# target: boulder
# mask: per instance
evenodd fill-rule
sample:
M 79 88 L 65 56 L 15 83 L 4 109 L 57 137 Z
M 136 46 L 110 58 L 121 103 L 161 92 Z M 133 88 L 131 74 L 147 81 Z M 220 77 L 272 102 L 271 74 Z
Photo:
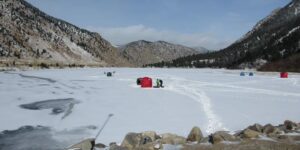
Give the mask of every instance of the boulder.
M 227 141 L 238 141 L 240 140 L 236 137 L 232 135 L 225 131 L 220 131 L 216 132 L 213 134 L 209 136 L 209 141 L 213 144 L 222 143 L 220 142 Z
M 165 133 L 167 134 L 162 134 L 161 137 L 162 137 L 161 139 L 161 143 L 164 144 L 177 145 L 181 145 L 186 143 L 186 139 L 183 137 L 179 136 L 175 134 Z
M 213 135 L 213 134 L 209 136 L 209 142 L 213 144 L 221 143 L 223 141 L 222 137 L 218 135 Z
M 101 143 L 98 143 L 94 145 L 96 146 L 94 147 L 99 148 L 106 148 L 107 146 Z
M 298 124 L 293 122 L 289 120 L 286 120 L 284 123 L 285 129 L 290 130 L 295 130 L 299 127 Z
M 128 133 L 125 137 L 121 145 L 121 147 L 125 147 L 130 150 L 134 149 L 143 143 L 142 134 L 138 133 Z
M 156 140 L 161 138 L 155 133 L 157 132 L 151 131 L 144 131 L 146 132 L 142 132 L 142 136 L 144 137 L 148 137 L 152 140 L 150 141 L 156 141 Z
M 259 124 L 255 124 L 253 125 L 248 127 L 248 129 L 259 132 L 262 132 L 263 130 L 263 126 Z
M 200 128 L 198 127 L 193 127 L 189 134 L 187 138 L 187 141 L 191 142 L 195 142 L 200 143 L 203 137 L 203 135 Z
M 95 139 L 88 139 L 84 140 L 76 144 L 71 146 L 72 147 L 66 148 L 69 149 L 74 149 L 87 150 L 91 150 L 95 144 Z
M 243 132 L 239 135 L 243 138 L 250 138 L 248 139 L 254 138 L 258 138 L 260 134 L 261 136 L 261 133 L 259 132 L 248 129 L 243 130 L 245 131 L 241 131 Z
M 117 145 L 117 143 L 116 142 L 112 142 L 108 145 L 111 146 Z
M 153 141 L 150 137 L 145 134 L 139 133 L 128 133 L 124 139 L 121 145 L 121 147 L 124 147 L 130 150 L 133 149 L 137 149 L 135 148 L 142 146 L 140 145 L 145 145 L 145 144 L 153 142 Z
M 272 136 L 278 134 L 282 133 L 280 132 L 282 131 L 278 128 L 273 126 L 274 125 L 268 124 L 264 126 L 263 129 L 263 133 L 267 135 Z

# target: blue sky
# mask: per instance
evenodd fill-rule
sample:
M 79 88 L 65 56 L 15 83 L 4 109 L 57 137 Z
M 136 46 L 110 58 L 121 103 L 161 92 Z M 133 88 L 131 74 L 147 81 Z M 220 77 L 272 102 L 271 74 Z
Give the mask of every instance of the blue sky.
M 275 9 L 286 5 L 292 0 L 26 0 L 43 11 L 55 17 L 65 20 L 82 28 L 85 28 L 99 33 L 114 45 L 122 45 L 133 41 L 142 39 L 152 41 L 163 40 L 188 46 L 194 47 L 201 46 L 213 49 L 218 49 L 223 48 L 238 39 L 249 30 L 260 20 L 267 16 Z

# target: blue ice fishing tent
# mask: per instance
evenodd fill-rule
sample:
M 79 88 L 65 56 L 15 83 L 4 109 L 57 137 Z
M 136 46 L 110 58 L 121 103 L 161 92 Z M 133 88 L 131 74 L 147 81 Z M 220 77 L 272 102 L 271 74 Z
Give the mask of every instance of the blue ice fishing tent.
M 245 72 L 241 72 L 240 75 L 241 76 L 245 76 Z
M 251 72 L 250 71 L 249 76 L 254 76 L 254 74 L 255 73 Z

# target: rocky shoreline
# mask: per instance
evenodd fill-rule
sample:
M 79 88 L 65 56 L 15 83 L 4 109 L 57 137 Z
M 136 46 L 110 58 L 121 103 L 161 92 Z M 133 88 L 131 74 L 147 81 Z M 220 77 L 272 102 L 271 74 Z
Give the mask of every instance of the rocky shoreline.
M 265 125 L 255 124 L 248 127 L 243 130 L 235 132 L 234 134 L 231 134 L 227 131 L 219 131 L 212 134 L 206 137 L 204 137 L 199 127 L 194 127 L 189 133 L 188 137 L 185 137 L 174 134 L 168 133 L 159 135 L 153 131 L 148 131 L 140 133 L 128 133 L 125 137 L 122 143 L 119 145 L 114 142 L 109 145 L 106 149 L 113 150 L 149 150 L 172 149 L 195 150 L 228 150 L 232 149 L 245 150 L 283 150 L 281 149 L 290 150 L 300 150 L 300 123 L 296 123 L 288 120 L 278 126 L 274 126 L 270 124 Z M 101 148 L 105 148 L 104 144 L 96 144 L 96 147 Z
M 89 135 L 87 131 L 97 130 L 97 128 L 92 126 L 80 128 L 72 130 L 56 132 L 57 139 L 52 137 L 54 132 L 50 127 L 38 126 L 35 127 L 31 126 L 24 126 L 16 130 L 7 131 L 9 130 L 0 132 L 0 149 L 7 150 L 5 149 L 24 150 L 40 149 L 47 150 L 72 150 L 76 149 L 87 150 L 91 150 L 94 144 L 95 150 L 103 149 L 106 150 L 300 150 L 300 123 L 296 123 L 291 121 L 285 121 L 284 123 L 276 126 L 269 124 L 263 126 L 259 124 L 255 124 L 234 133 L 226 131 L 218 131 L 207 136 L 203 136 L 200 127 L 195 127 L 192 129 L 187 137 L 182 136 L 170 133 L 158 134 L 154 131 L 149 131 L 138 133 L 128 133 L 121 143 L 112 142 L 108 146 L 101 143 L 95 143 L 95 139 L 86 139 L 76 144 L 73 142 L 78 140 L 62 140 L 65 138 L 58 138 L 62 137 L 66 134 L 71 137 L 76 136 L 80 137 Z

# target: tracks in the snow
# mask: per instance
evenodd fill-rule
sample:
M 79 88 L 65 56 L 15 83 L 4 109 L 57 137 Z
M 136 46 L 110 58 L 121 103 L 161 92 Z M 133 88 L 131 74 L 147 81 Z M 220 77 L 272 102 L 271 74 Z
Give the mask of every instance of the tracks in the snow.
M 184 95 L 185 95 L 189 97 L 193 100 L 201 104 L 202 106 L 202 108 L 208 121 L 207 122 L 206 128 L 205 130 L 207 134 L 212 133 L 218 130 L 226 130 L 219 118 L 214 112 L 212 108 L 212 104 L 210 99 L 202 89 L 201 91 L 201 88 L 196 86 L 192 84 L 193 83 L 186 80 L 174 78 L 173 83 L 172 85 L 165 89 Z
M 208 82 L 190 80 L 182 78 L 175 77 L 171 77 L 170 80 L 171 80 L 167 88 L 165 89 L 167 90 L 178 93 L 179 94 L 185 95 L 189 97 L 193 100 L 201 104 L 202 105 L 202 109 L 208 121 L 207 120 L 206 130 L 205 128 L 206 133 L 211 133 L 218 130 L 222 130 L 226 129 L 223 125 L 223 124 L 220 117 L 214 112 L 213 105 L 210 98 L 209 97 L 203 89 L 210 87 L 216 88 L 227 89 L 230 91 L 237 91 L 244 93 L 251 93 L 268 95 L 273 96 L 282 96 L 282 95 L 286 96 L 299 97 L 300 99 L 300 94 L 298 93 L 286 91 L 282 91 L 267 89 L 250 87 L 239 85 L 234 84 L 236 83 L 226 83 L 228 84 L 222 83 L 217 83 L 206 81 Z M 293 81 L 293 85 L 297 85 L 298 80 L 296 78 L 295 80 L 291 80 Z M 255 81 L 250 81 L 253 82 Z

